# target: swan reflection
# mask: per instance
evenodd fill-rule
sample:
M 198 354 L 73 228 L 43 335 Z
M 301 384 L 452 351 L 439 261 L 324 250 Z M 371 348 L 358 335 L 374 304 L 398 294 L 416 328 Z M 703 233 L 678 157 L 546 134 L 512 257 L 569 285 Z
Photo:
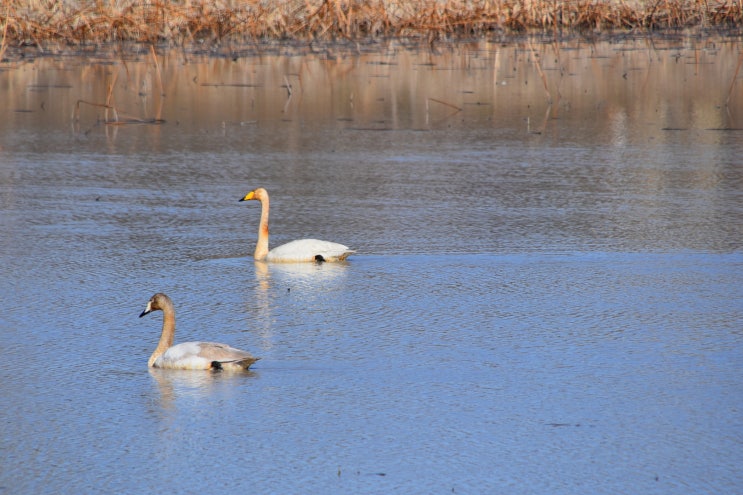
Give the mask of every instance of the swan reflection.
M 327 298 L 346 292 L 344 287 L 351 265 L 347 262 L 325 263 L 299 263 L 283 264 L 254 262 L 256 282 L 253 291 L 253 296 L 248 302 L 246 312 L 251 315 L 249 324 L 261 339 L 261 348 L 265 353 L 273 347 L 275 338 L 274 333 L 276 325 L 285 328 L 294 324 L 294 318 L 308 317 L 309 308 L 325 308 Z
M 236 373 L 217 371 L 205 371 L 147 368 L 154 380 L 159 394 L 159 404 L 162 409 L 172 409 L 175 405 L 176 401 L 180 399 L 213 399 L 215 394 L 219 394 L 221 399 L 228 399 L 231 395 L 244 393 L 244 386 L 249 384 L 251 380 L 259 376 L 255 371 L 247 371 Z
M 303 285 L 312 286 L 319 283 L 333 280 L 345 276 L 350 265 L 348 262 L 322 263 L 295 263 L 271 264 L 264 262 L 256 261 L 255 264 L 257 280 L 260 286 L 268 287 L 270 281 L 299 283 Z

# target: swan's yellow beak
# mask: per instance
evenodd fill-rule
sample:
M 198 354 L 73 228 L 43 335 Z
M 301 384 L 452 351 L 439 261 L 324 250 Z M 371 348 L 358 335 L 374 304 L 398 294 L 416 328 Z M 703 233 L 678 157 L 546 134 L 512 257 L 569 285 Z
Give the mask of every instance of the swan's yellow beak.
M 251 200 L 255 199 L 255 191 L 251 191 L 241 199 L 238 201 L 244 201 Z

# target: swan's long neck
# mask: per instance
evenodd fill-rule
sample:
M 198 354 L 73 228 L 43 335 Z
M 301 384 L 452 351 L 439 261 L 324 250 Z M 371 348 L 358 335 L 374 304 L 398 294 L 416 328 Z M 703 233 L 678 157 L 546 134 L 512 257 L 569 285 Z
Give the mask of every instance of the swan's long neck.
M 152 367 L 157 358 L 161 356 L 166 350 L 172 346 L 174 340 L 175 326 L 175 318 L 173 306 L 171 305 L 162 308 L 163 314 L 163 323 L 161 335 L 159 342 L 155 350 L 149 359 L 148 366 Z
M 268 246 L 269 232 L 269 227 L 268 223 L 269 217 L 269 198 L 267 195 L 263 195 L 260 199 L 261 207 L 261 215 L 258 234 L 258 237 L 254 254 L 255 260 L 260 261 L 265 260 L 269 250 Z

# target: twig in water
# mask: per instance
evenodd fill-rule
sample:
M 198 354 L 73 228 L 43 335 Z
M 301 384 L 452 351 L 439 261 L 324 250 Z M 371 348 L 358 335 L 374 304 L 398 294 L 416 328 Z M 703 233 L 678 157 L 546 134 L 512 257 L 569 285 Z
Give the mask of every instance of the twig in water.
M 139 124 L 163 124 L 165 121 L 161 119 L 143 119 L 127 116 L 122 114 L 122 119 L 119 118 L 119 114 L 112 105 L 91 102 L 84 100 L 77 100 L 73 114 L 73 120 L 79 123 L 80 105 L 84 104 L 96 107 L 104 108 L 108 113 L 108 110 L 112 110 L 115 116 L 115 120 L 109 120 L 105 116 L 103 123 L 107 125 Z
M 447 106 L 454 109 L 458 111 L 462 111 L 463 109 L 462 108 L 452 104 L 430 97 L 429 96 L 428 100 L 431 101 Z
M 80 108 L 81 104 L 84 104 L 92 106 L 105 108 L 108 109 L 112 109 L 111 105 L 90 102 L 83 100 L 77 100 L 74 110 L 73 115 L 73 120 L 78 123 L 80 119 Z
M 285 86 L 287 90 L 288 95 L 289 99 L 292 95 L 292 87 L 288 80 L 288 79 L 285 74 L 284 76 Z
M 539 130 L 532 130 L 530 123 L 530 117 L 527 116 L 526 120 L 527 124 L 527 133 L 530 134 L 541 135 L 543 131 Z M 541 127 L 544 128 L 544 126 Z

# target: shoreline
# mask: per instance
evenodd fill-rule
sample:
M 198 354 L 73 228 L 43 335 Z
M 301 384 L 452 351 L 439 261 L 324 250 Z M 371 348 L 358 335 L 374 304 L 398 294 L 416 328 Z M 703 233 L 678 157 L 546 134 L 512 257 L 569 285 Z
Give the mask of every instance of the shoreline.
M 209 42 L 263 43 L 270 42 L 360 42 L 402 37 L 417 42 L 428 42 L 537 35 L 594 37 L 650 34 L 664 31 L 740 35 L 743 24 L 743 3 L 732 1 L 657 0 L 651 1 L 580 0 L 564 2 L 532 0 L 432 0 L 424 2 L 413 0 L 301 0 L 255 1 L 251 3 L 210 0 L 186 0 L 181 3 L 160 1 L 140 2 L 112 0 L 108 2 L 52 2 L 9 0 L 0 14 L 1 52 L 7 49 L 30 47 L 42 50 L 45 45 L 61 44 L 80 47 L 104 43 L 140 43 L 179 46 Z

